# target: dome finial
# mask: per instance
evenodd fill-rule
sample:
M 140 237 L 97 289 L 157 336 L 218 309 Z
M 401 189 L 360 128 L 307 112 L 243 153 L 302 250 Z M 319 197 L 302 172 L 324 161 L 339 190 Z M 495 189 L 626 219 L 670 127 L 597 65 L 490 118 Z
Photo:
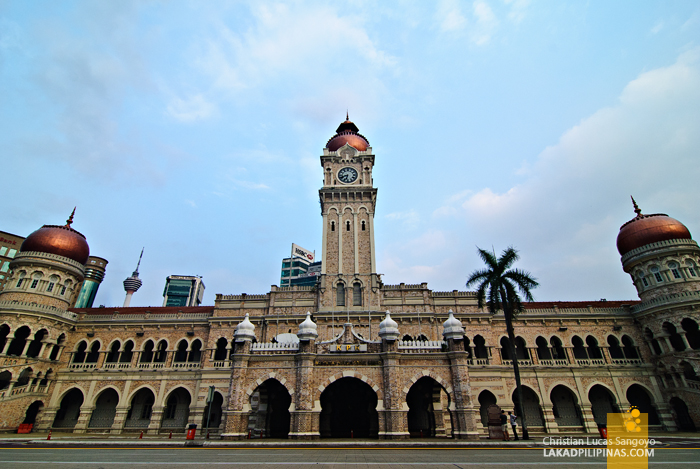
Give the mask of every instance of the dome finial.
M 74 215 L 77 207 L 74 207 L 74 208 L 67 221 L 66 224 L 67 227 L 70 227 L 73 222 Z
M 638 206 L 632 195 L 631 197 L 633 203 L 634 209 L 634 210 L 638 217 L 641 217 L 642 215 L 641 209 Z
M 349 121 L 349 112 L 346 108 L 346 121 Z

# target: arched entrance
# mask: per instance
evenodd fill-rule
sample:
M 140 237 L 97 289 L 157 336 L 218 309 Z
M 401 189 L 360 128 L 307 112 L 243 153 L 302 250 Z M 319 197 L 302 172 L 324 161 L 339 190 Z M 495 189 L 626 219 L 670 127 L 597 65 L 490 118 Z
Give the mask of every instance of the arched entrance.
M 596 424 L 607 424 L 607 414 L 612 413 L 619 413 L 619 410 L 615 398 L 610 391 L 601 385 L 595 385 L 589 390 L 588 397 L 591 404 L 591 408 Z
M 449 409 L 449 396 L 442 386 L 432 378 L 425 376 L 414 383 L 409 390 L 406 399 L 409 410 L 407 415 L 408 429 L 411 437 L 419 437 L 452 436 L 452 427 Z
M 631 406 L 635 406 L 643 413 L 648 413 L 648 425 L 659 425 L 660 423 L 657 412 L 653 406 L 653 400 L 649 393 L 641 386 L 637 384 L 633 384 L 628 389 L 626 395 L 627 399 Z
M 488 428 L 488 423 L 489 419 L 488 414 L 488 408 L 492 405 L 496 405 L 497 400 L 494 394 L 487 390 L 484 390 L 479 394 L 478 399 L 480 406 L 481 424 L 486 428 Z M 528 420 L 528 425 L 530 424 Z
M 52 427 L 55 428 L 74 428 L 78 420 L 80 413 L 80 409 L 84 400 L 83 392 L 80 389 L 74 388 L 65 395 L 61 401 L 60 407 L 56 414 Z
M 321 394 L 320 434 L 322 438 L 378 438 L 378 415 L 376 410 L 377 402 L 377 395 L 369 385 L 359 379 L 350 377 L 344 377 L 333 382 Z
M 202 424 L 202 428 L 214 429 L 218 429 L 221 423 L 222 417 L 223 396 L 219 392 L 215 392 L 211 405 L 211 414 L 209 411 L 209 405 L 206 406 L 204 411 Z M 207 428 L 207 423 L 209 424 Z
M 287 438 L 290 430 L 290 416 L 289 409 L 291 402 L 291 396 L 286 388 L 278 381 L 274 379 L 268 379 L 256 388 L 250 399 L 252 411 L 249 417 L 249 423 L 248 427 L 255 436 L 260 436 L 272 438 Z
M 670 401 L 670 403 L 675 413 L 676 421 L 679 430 L 688 432 L 692 432 L 696 431 L 696 427 L 689 413 L 688 407 L 685 402 L 681 399 L 677 397 L 673 397 Z
M 88 427 L 90 428 L 111 429 L 116 413 L 116 409 L 119 399 L 117 392 L 113 389 L 109 388 L 101 393 L 96 401 L 95 408 L 92 413 Z
M 185 389 L 180 387 L 170 393 L 167 399 L 162 421 L 161 428 L 171 431 L 179 431 L 184 432 L 188 421 L 189 413 L 189 408 L 191 401 L 190 393 Z
M 155 398 L 153 392 L 148 388 L 141 388 L 133 397 L 127 415 L 124 427 L 126 429 L 147 429 L 150 423 L 153 404 L 154 406 Z
M 520 415 L 524 415 L 528 429 L 532 429 L 535 431 L 544 431 L 544 421 L 541 408 L 537 394 L 530 388 L 526 386 L 522 386 L 523 404 L 521 407 L 519 404 L 517 389 L 513 391 L 512 399 L 516 409 L 521 408 Z
M 560 427 L 583 427 L 583 422 L 581 411 L 578 404 L 578 400 L 574 393 L 568 387 L 561 385 L 556 385 L 549 395 L 553 405 L 553 411 L 557 425 Z
M 35 401 L 28 407 L 25 413 L 25 417 L 22 423 L 25 424 L 35 424 L 37 419 L 38 414 L 43 410 L 44 406 L 43 401 Z

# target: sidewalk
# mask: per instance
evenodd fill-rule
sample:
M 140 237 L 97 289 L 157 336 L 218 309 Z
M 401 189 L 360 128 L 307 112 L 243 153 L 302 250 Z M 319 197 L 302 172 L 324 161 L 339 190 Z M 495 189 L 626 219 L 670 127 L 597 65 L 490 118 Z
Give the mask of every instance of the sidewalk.
M 208 440 L 198 435 L 195 440 L 186 440 L 184 434 L 180 433 L 169 439 L 167 435 L 149 436 L 145 435 L 140 440 L 138 434 L 123 435 L 80 434 L 52 432 L 51 440 L 47 440 L 47 433 L 14 434 L 0 434 L 0 445 L 84 446 L 89 447 L 105 446 L 114 447 L 207 447 L 256 448 L 264 447 L 277 448 L 312 448 L 335 447 L 392 448 L 440 447 L 461 448 L 518 448 L 557 447 L 578 447 L 580 444 L 544 444 L 544 438 L 599 439 L 598 435 L 590 434 L 566 434 L 538 435 L 527 441 L 512 441 L 490 440 L 485 438 L 478 440 L 459 440 L 440 438 L 433 438 L 398 440 L 352 439 L 327 439 L 311 441 L 280 439 L 260 439 L 229 441 L 224 441 L 217 438 Z M 657 446 L 680 445 L 696 447 L 700 448 L 700 433 L 686 433 L 682 432 L 668 433 L 659 432 L 648 436 L 656 440 Z

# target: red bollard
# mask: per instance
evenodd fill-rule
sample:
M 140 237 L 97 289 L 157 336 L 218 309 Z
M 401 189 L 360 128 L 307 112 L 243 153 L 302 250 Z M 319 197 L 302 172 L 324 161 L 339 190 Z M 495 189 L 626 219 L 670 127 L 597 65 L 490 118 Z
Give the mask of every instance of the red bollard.
M 52 435 L 52 431 L 50 429 L 47 437 L 47 440 L 50 440 Z
M 249 430 L 248 436 L 247 440 L 248 439 L 250 440 L 252 436 L 252 430 Z
M 169 439 L 172 439 L 172 432 L 170 432 L 169 435 Z
M 264 438 L 263 437 L 263 430 L 261 430 L 260 433 L 260 439 Z
M 210 433 L 211 432 L 207 431 L 206 437 L 207 441 L 210 437 Z
M 141 431 L 139 438 L 140 439 L 144 438 L 143 437 L 143 433 L 145 432 Z
M 354 430 L 351 430 L 351 438 L 354 438 Z

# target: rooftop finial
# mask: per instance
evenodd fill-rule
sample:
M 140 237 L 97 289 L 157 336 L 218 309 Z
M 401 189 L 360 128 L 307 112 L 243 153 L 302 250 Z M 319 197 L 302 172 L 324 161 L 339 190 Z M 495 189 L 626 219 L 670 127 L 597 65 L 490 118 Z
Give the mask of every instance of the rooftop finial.
M 73 222 L 73 218 L 74 218 L 75 211 L 77 207 L 74 207 L 73 211 L 72 212 L 67 221 L 66 227 L 70 227 Z
M 141 261 L 144 250 L 144 248 L 143 247 L 140 255 L 139 260 L 137 264 L 136 270 L 134 271 L 134 275 L 137 276 L 138 276 L 138 269 L 140 265 L 140 261 Z
M 349 112 L 346 108 L 346 121 L 349 121 Z
M 636 202 L 633 197 L 632 195 L 631 197 L 633 203 L 634 209 L 634 210 L 638 217 L 640 217 L 642 214 L 641 210 L 638 206 Z

